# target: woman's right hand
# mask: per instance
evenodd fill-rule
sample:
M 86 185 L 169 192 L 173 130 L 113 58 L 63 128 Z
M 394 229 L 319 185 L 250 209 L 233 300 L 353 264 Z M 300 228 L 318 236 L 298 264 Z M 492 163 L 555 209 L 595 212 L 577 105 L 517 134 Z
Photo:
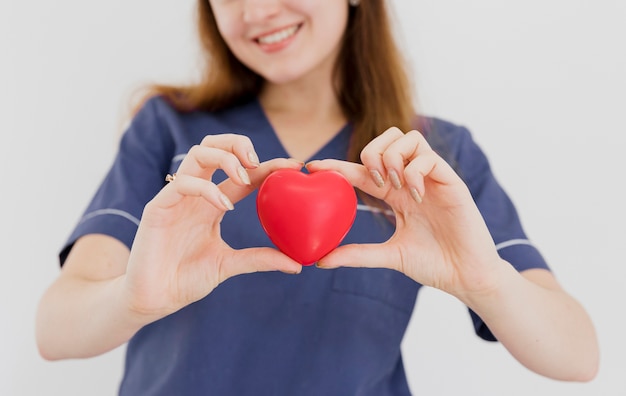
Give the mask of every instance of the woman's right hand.
M 238 274 L 274 270 L 295 274 L 301 272 L 301 265 L 275 249 L 269 248 L 249 248 L 235 251 L 222 240 L 220 232 L 220 223 L 226 210 L 232 209 L 234 204 L 254 190 L 273 171 L 280 168 L 300 169 L 303 163 L 288 159 L 275 159 L 259 164 L 253 145 L 247 137 L 238 134 L 208 135 L 200 145 L 192 147 L 178 169 L 175 179 L 166 185 L 145 207 L 130 255 L 124 282 L 124 288 L 129 306 L 133 311 L 154 320 L 165 316 L 206 296 L 223 281 Z M 211 177 L 217 169 L 221 169 L 230 177 L 218 186 L 211 182 Z
M 101 354 L 127 342 L 140 328 L 208 295 L 219 283 L 237 274 L 259 271 L 278 270 L 290 273 L 299 273 L 302 266 L 277 250 L 269 248 L 232 249 L 221 239 L 220 222 L 226 210 L 254 190 L 271 171 L 281 168 L 299 169 L 303 164 L 289 159 L 275 159 L 259 165 L 249 138 L 235 135 L 216 135 L 208 137 L 199 145 L 192 148 L 179 167 L 176 179 L 167 185 L 146 205 L 131 251 L 121 242 L 109 236 L 96 234 L 87 235 L 76 241 L 64 264 L 60 275 L 42 296 L 37 313 L 37 342 L 40 353 L 45 359 L 83 358 Z M 211 177 L 220 167 L 230 177 L 218 186 L 211 182 Z

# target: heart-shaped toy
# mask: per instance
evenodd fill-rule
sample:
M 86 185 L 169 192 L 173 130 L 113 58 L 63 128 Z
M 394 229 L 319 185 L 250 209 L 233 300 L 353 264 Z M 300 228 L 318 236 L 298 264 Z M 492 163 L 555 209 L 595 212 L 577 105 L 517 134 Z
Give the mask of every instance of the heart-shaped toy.
M 264 181 L 259 189 L 257 199 L 257 211 L 262 227 L 278 249 L 302 265 L 311 265 L 337 247 L 351 228 L 356 216 L 357 200 L 354 188 L 342 175 L 334 171 L 320 171 L 310 174 L 291 169 L 281 169 L 270 174 Z

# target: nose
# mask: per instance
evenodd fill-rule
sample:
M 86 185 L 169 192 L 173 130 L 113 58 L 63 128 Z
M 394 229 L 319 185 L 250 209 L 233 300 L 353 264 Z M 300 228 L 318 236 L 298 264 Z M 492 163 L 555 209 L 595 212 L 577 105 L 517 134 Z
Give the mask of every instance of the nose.
M 270 19 L 278 14 L 280 10 L 281 4 L 280 0 L 244 0 L 243 20 L 247 23 L 251 23 L 258 22 Z

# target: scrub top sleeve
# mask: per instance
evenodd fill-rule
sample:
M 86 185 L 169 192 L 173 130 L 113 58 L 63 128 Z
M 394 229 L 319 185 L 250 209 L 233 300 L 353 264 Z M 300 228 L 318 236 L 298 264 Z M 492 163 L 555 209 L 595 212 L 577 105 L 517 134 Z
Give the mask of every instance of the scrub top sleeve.
M 466 183 L 484 219 L 494 241 L 500 257 L 508 262 L 519 271 L 536 268 L 549 269 L 548 265 L 538 250 L 527 237 L 522 227 L 516 208 L 509 197 L 496 180 L 486 156 L 472 138 L 468 130 L 460 127 L 460 135 L 456 161 L 459 173 Z M 484 323 L 474 312 L 470 310 L 471 315 L 476 332 L 480 337 L 486 340 L 495 341 L 496 339 Z
M 174 150 L 174 141 L 159 117 L 160 108 L 166 104 L 159 97 L 148 100 L 136 115 L 120 140 L 118 151 L 111 167 L 59 255 L 62 266 L 76 240 L 86 234 L 104 234 L 118 239 L 130 249 L 141 218 L 144 206 L 158 193 L 165 183 L 164 177 L 169 170 Z

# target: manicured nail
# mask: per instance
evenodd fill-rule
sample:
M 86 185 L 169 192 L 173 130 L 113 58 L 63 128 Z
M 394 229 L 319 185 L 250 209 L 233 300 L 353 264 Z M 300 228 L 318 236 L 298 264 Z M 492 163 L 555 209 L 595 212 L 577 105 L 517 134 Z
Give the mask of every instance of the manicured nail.
M 336 267 L 329 266 L 325 265 L 325 263 L 316 262 L 315 265 L 317 268 L 322 269 L 335 269 Z
M 301 169 L 303 167 L 305 167 L 305 162 L 302 161 L 294 158 L 287 158 L 291 161 L 296 163 L 300 165 Z
M 409 190 L 412 197 L 418 204 L 421 204 L 422 202 L 422 198 L 416 188 L 412 187 Z
M 222 193 L 219 196 L 219 198 L 223 205 L 229 210 L 234 210 L 234 206 L 227 196 Z
M 257 155 L 254 151 L 250 151 L 247 153 L 248 159 L 255 167 L 261 166 Z
M 401 189 L 402 185 L 401 184 L 400 179 L 396 171 L 394 170 L 390 170 L 389 173 L 389 177 L 394 188 L 399 189 Z
M 237 168 L 237 172 L 242 182 L 247 185 L 250 185 L 251 183 L 249 176 L 247 173 L 247 171 L 241 166 L 240 166 Z
M 378 170 L 370 170 L 370 173 L 375 183 L 378 187 L 384 187 L 384 180 L 382 177 L 382 176 Z
M 283 270 L 279 270 L 280 272 L 290 275 L 296 275 L 300 273 L 300 271 L 295 271 Z

